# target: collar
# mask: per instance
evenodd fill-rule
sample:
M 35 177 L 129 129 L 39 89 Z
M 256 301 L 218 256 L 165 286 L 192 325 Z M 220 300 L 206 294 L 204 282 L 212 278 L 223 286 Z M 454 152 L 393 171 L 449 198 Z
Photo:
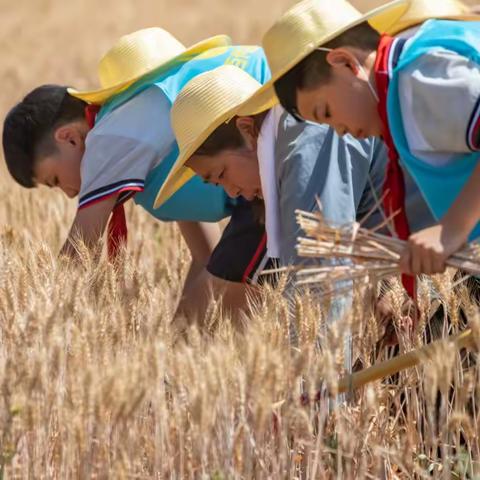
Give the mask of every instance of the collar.
M 280 258 L 280 253 L 281 234 L 280 227 L 280 213 L 276 173 L 275 154 L 275 149 L 279 123 L 284 110 L 281 106 L 277 105 L 270 110 L 263 122 L 257 142 L 257 152 L 263 199 L 265 204 L 265 225 L 267 236 L 267 255 L 271 258 Z
M 393 71 L 397 65 L 404 47 L 407 39 L 403 38 L 394 38 L 386 34 L 381 37 L 375 61 L 375 75 L 386 75 L 388 79 L 391 79 Z

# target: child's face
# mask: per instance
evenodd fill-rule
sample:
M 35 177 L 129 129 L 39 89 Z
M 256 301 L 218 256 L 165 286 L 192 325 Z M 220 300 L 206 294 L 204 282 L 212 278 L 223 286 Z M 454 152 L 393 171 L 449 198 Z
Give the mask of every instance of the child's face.
M 327 124 L 336 130 L 340 136 L 348 133 L 357 138 L 365 138 L 369 136 L 380 136 L 382 132 L 382 126 L 377 109 L 377 101 L 367 81 L 367 68 L 360 69 L 354 56 L 337 59 L 333 54 L 333 63 L 330 67 L 331 73 L 328 83 L 322 84 L 317 87 L 301 90 L 297 89 L 297 108 L 301 116 L 306 120 L 322 124 Z M 374 83 L 370 79 L 370 83 L 374 89 Z
M 213 155 L 193 155 L 185 164 L 203 178 L 206 182 L 221 185 L 230 197 L 236 197 L 241 196 L 250 201 L 256 198 L 263 198 L 262 193 L 257 152 L 257 142 L 259 131 L 252 116 L 236 117 L 236 127 L 243 138 L 244 144 L 241 148 L 227 148 Z
M 185 164 L 208 183 L 221 185 L 229 196 L 234 198 L 242 195 L 246 200 L 252 200 L 255 198 L 262 198 L 262 194 L 257 155 L 256 150 L 254 151 L 244 146 L 243 148 L 234 150 L 224 150 L 214 156 L 198 155 L 192 156 Z
M 57 129 L 54 134 L 54 138 L 56 145 L 56 151 L 51 154 L 42 156 L 37 158 L 34 170 L 34 174 L 36 183 L 45 185 L 52 188 L 57 186 L 70 198 L 76 197 L 79 193 L 81 184 L 80 167 L 85 148 L 85 137 L 88 130 L 82 121 L 65 125 Z

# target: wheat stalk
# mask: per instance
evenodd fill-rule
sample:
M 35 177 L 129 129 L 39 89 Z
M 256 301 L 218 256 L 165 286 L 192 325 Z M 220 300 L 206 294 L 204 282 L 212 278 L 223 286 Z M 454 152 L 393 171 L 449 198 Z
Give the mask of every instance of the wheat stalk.
M 335 225 L 327 221 L 323 215 L 321 209 L 314 213 L 298 210 L 296 212 L 297 221 L 301 229 L 305 232 L 305 236 L 298 238 L 297 249 L 298 253 L 301 257 L 331 260 L 333 264 L 328 265 L 302 268 L 297 271 L 297 285 L 322 284 L 352 280 L 375 281 L 394 275 L 400 274 L 399 261 L 402 253 L 406 245 L 406 241 L 383 234 L 379 232 L 391 218 L 387 219 L 373 230 L 362 227 L 362 223 L 354 222 L 341 225 Z M 480 266 L 479 245 L 473 242 L 447 259 L 447 265 L 474 275 L 480 275 Z M 324 293 L 333 293 L 332 289 Z

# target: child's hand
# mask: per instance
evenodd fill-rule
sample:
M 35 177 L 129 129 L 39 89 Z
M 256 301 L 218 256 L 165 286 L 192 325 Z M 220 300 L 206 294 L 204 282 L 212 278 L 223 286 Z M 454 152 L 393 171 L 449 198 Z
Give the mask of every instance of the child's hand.
M 404 273 L 413 275 L 442 273 L 445 271 L 447 258 L 460 249 L 467 241 L 468 235 L 457 228 L 449 228 L 441 223 L 434 226 L 420 231 L 410 236 L 408 243 L 400 259 L 400 270 Z

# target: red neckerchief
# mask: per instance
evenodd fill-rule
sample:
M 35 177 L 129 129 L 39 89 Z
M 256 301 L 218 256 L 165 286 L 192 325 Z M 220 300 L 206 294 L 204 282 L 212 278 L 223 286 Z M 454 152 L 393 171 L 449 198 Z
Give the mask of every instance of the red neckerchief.
M 127 241 L 127 225 L 123 203 L 117 205 L 113 208 L 111 217 L 108 224 L 107 245 L 108 256 L 111 261 L 114 261 L 118 256 L 121 247 L 125 245 Z M 97 114 L 100 110 L 100 106 L 94 105 L 87 105 L 85 109 L 85 118 L 90 129 L 94 127 Z
M 379 99 L 378 106 L 378 110 L 383 126 L 382 136 L 388 150 L 388 161 L 385 178 L 383 186 L 383 192 L 384 198 L 383 203 L 384 211 L 388 217 L 395 214 L 393 221 L 395 231 L 399 238 L 406 241 L 410 235 L 410 230 L 405 208 L 405 187 L 403 171 L 399 163 L 399 156 L 394 144 L 390 131 L 388 122 L 387 105 L 387 95 L 389 83 L 389 70 L 388 65 L 391 49 L 393 47 L 395 39 L 387 35 L 382 35 L 377 52 L 375 64 L 375 76 L 377 91 Z M 402 275 L 402 282 L 410 297 L 414 298 L 415 294 L 415 277 L 407 275 Z

